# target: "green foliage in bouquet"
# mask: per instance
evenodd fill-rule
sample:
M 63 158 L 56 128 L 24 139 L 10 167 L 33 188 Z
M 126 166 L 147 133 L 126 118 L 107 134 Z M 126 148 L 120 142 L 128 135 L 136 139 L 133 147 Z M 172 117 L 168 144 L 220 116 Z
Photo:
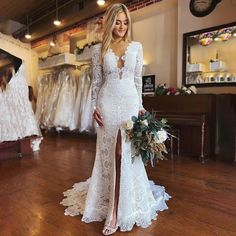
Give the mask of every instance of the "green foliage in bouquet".
M 167 95 L 167 89 L 166 84 L 161 84 L 157 86 L 155 92 L 156 96 L 160 96 Z
M 160 120 L 156 119 L 156 113 L 145 112 L 147 113 L 137 116 L 132 116 L 131 120 L 127 121 L 126 126 L 126 141 L 132 141 L 132 161 L 134 161 L 135 157 L 141 155 L 143 163 L 147 165 L 149 161 L 153 167 L 155 161 L 162 160 L 166 159 L 162 153 L 167 153 L 164 141 L 168 138 L 168 134 L 166 130 L 170 127 L 167 123 L 167 120 L 163 119 Z

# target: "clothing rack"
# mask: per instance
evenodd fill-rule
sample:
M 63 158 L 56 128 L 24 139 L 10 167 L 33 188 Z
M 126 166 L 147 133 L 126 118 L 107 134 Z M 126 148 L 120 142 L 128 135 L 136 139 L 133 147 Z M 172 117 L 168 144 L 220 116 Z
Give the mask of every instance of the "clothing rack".
M 84 61 L 75 63 L 58 65 L 50 68 L 46 74 L 44 69 L 39 77 L 40 91 L 45 91 L 48 92 L 51 88 L 50 96 L 49 94 L 45 99 L 45 93 L 43 92 L 38 99 L 36 114 L 37 119 L 43 129 L 50 130 L 56 128 L 57 131 L 62 130 L 85 132 L 94 133 L 93 120 L 90 120 L 92 109 L 89 107 L 92 107 L 90 99 L 91 95 L 91 75 L 89 78 L 88 74 L 91 74 L 91 61 Z M 65 110 L 71 109 L 71 112 L 61 112 L 65 107 Z M 65 97 L 68 93 L 72 93 L 69 97 Z M 53 82 L 57 86 L 52 86 Z M 81 115 L 84 108 L 85 112 Z M 61 77 L 59 73 L 63 73 Z M 59 76 L 62 80 L 58 80 Z M 47 89 L 44 90 L 46 84 Z M 54 94 L 51 99 L 51 94 Z M 44 78 L 44 81 L 40 80 Z M 64 117 L 68 117 L 65 120 Z M 63 80 L 64 77 L 65 75 L 65 80 Z

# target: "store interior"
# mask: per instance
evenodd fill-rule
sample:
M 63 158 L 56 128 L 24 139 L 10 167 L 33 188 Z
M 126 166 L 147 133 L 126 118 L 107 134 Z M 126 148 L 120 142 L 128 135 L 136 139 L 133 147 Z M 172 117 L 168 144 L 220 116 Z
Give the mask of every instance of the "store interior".
M 85 179 L 91 175 L 96 149 L 97 125 L 93 118 L 92 95 L 92 54 L 94 46 L 102 42 L 104 26 L 104 14 L 109 5 L 120 2 L 126 5 L 129 10 L 131 18 L 132 40 L 141 43 L 143 48 L 143 104 L 146 111 L 155 112 L 157 117 L 166 119 L 171 128 L 169 132 L 170 136 L 166 143 L 167 151 L 167 161 L 161 161 L 154 168 L 147 166 L 148 177 L 159 182 L 166 187 L 172 198 L 167 212 L 160 213 L 160 219 L 146 229 L 135 228 L 129 235 L 236 235 L 235 218 L 236 206 L 235 202 L 236 128 L 236 0 L 208 1 L 215 4 L 213 8 L 203 16 L 199 16 L 190 9 L 191 5 L 200 2 L 189 0 L 50 0 L 27 1 L 1 0 L 0 5 L 0 76 L 8 78 L 0 84 L 0 201 L 0 231 L 5 235 L 100 235 L 102 223 L 86 224 L 78 217 L 67 218 L 60 203 L 62 192 L 70 187 L 72 183 Z M 9 64 L 14 64 L 12 68 L 5 72 Z M 116 235 L 124 235 L 119 231 Z

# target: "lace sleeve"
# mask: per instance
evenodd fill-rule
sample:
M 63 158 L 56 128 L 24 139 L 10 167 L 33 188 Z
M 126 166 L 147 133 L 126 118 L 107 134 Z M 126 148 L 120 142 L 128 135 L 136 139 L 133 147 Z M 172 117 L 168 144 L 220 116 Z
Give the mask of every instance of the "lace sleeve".
M 92 60 L 92 72 L 93 76 L 92 85 L 92 104 L 93 108 L 96 108 L 97 98 L 98 94 L 103 82 L 102 73 L 102 66 L 100 62 L 100 58 L 101 48 L 96 45 L 93 47 Z
M 143 49 L 141 44 L 139 44 L 139 46 L 137 56 L 136 62 L 135 71 L 134 81 L 138 92 L 139 98 L 139 110 L 143 109 L 142 98 L 142 76 L 143 60 Z

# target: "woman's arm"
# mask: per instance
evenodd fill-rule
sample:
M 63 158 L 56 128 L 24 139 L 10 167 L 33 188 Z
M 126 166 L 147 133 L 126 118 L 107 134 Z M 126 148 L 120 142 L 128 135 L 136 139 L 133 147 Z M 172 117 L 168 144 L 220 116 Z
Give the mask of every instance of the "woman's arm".
M 139 98 L 139 111 L 144 110 L 143 106 L 142 95 L 142 77 L 143 59 L 143 50 L 141 42 L 140 44 L 139 42 L 138 49 L 136 60 L 135 72 L 134 81 L 138 92 Z
M 98 94 L 103 82 L 102 73 L 102 66 L 100 62 L 100 59 L 101 49 L 98 44 L 93 47 L 92 60 L 92 72 L 93 76 L 92 85 L 92 104 L 95 110 L 96 107 Z
M 103 125 L 102 118 L 99 112 L 96 107 L 97 107 L 97 100 L 98 94 L 103 83 L 102 68 L 101 62 L 100 61 L 101 49 L 100 45 L 96 45 L 93 47 L 92 60 L 92 72 L 93 76 L 92 85 L 92 105 L 94 110 L 93 115 L 94 118 L 99 125 L 100 126 L 102 126 Z

